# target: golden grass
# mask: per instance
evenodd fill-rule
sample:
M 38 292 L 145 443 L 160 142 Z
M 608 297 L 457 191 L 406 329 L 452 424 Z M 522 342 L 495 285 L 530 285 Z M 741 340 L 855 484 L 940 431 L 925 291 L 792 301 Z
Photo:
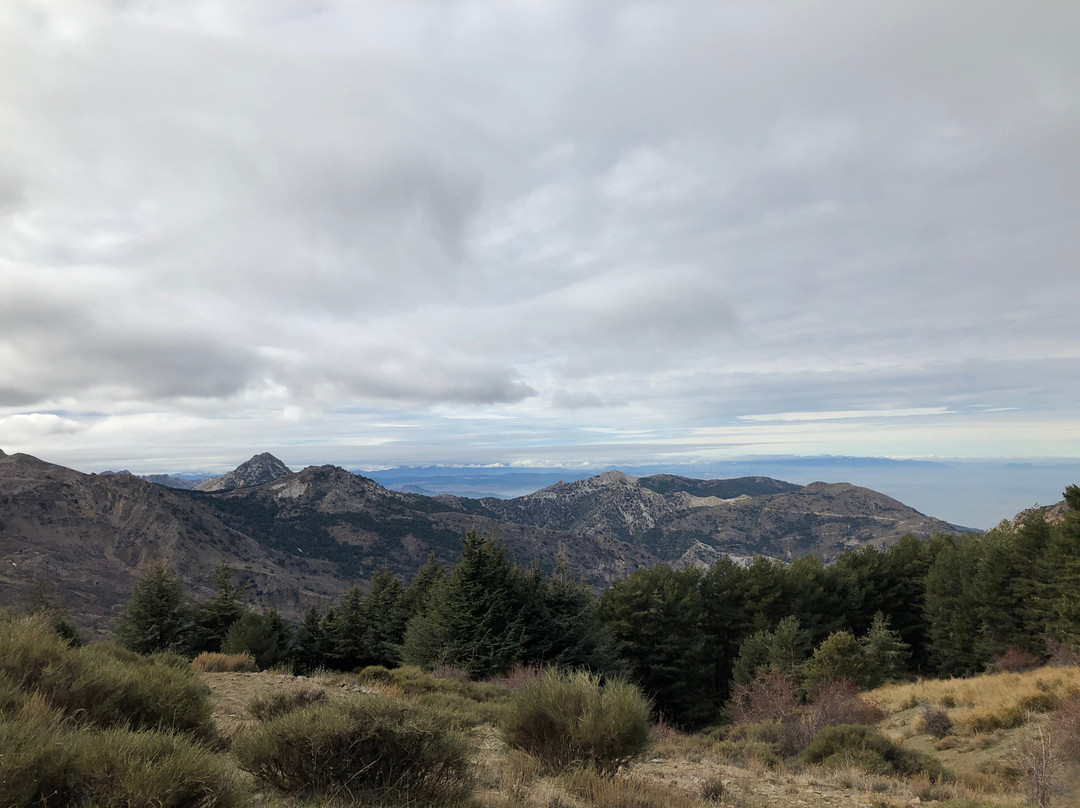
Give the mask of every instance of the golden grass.
M 191 665 L 194 670 L 205 673 L 214 672 L 256 672 L 255 658 L 247 651 L 241 653 L 233 654 L 206 652 L 201 653 L 193 659 Z
M 1030 713 L 1046 712 L 1062 701 L 1080 697 L 1080 669 L 1068 667 L 1047 667 L 1022 673 L 1002 672 L 965 679 L 929 680 L 886 686 L 866 694 L 866 699 L 890 714 L 896 714 L 916 706 L 929 705 L 945 709 L 956 726 L 958 733 L 979 733 L 1012 728 L 1025 723 Z M 915 717 L 912 726 L 915 732 L 921 732 L 920 719 Z

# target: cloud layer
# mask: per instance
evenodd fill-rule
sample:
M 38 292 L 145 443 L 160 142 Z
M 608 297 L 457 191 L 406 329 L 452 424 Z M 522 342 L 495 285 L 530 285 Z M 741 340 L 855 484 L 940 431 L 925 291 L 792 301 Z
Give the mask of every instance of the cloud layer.
M 598 2 L 334 2 L 330 0 L 194 0 L 184 4 L 13 0 L 0 10 L 0 268 L 0 446 L 90 467 L 228 468 L 256 449 L 274 449 L 293 465 L 330 461 L 370 466 L 428 462 L 620 463 L 768 453 L 1002 456 L 1080 455 L 1075 406 L 1080 394 L 1080 239 L 1080 51 L 1074 45 L 1080 10 L 1074 3 L 955 2 L 806 3 Z

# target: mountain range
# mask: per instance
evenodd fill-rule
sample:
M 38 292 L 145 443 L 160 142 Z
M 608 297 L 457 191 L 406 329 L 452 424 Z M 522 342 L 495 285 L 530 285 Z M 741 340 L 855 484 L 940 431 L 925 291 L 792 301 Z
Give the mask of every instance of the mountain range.
M 133 579 L 154 562 L 167 562 L 197 598 L 207 596 L 212 569 L 223 563 L 232 566 L 254 604 L 295 618 L 310 605 L 325 606 L 350 584 L 364 581 L 384 565 L 407 581 L 430 553 L 451 563 L 456 557 L 462 535 L 470 529 L 499 538 L 518 562 L 551 569 L 563 560 L 573 572 L 598 588 L 634 570 L 657 563 L 708 564 L 725 555 L 744 560 L 760 554 L 787 560 L 812 553 L 827 562 L 848 548 L 887 545 L 906 533 L 918 536 L 966 530 L 920 513 L 880 493 L 845 483 L 796 485 L 762 476 L 710 481 L 664 474 L 635 478 L 614 470 L 582 480 L 558 483 L 513 499 L 432 496 L 389 490 L 370 479 L 334 466 L 312 466 L 295 473 L 269 453 L 257 455 L 227 475 L 203 481 L 193 490 L 166 487 L 129 474 L 86 474 L 23 454 L 0 454 L 0 606 L 26 601 L 35 586 L 43 586 L 69 610 L 75 623 L 93 631 L 106 629 L 128 596 Z

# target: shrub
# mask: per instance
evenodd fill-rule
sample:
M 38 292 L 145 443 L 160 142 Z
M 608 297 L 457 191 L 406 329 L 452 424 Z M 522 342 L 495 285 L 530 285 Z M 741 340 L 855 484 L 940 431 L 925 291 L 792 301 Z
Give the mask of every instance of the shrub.
M 1027 719 L 1028 713 L 1020 704 L 1012 704 L 995 710 L 991 710 L 969 714 L 966 718 L 961 719 L 963 725 L 969 732 L 976 733 L 992 732 L 999 729 L 1010 729 L 1023 725 Z
M 168 806 L 172 808 L 229 808 L 246 802 L 236 776 L 222 757 L 181 735 L 152 731 L 134 732 L 118 728 L 96 732 L 76 733 L 73 745 L 83 783 L 85 802 L 106 806 Z
M 202 672 L 236 672 L 247 673 L 256 671 L 256 663 L 254 657 L 247 651 L 233 654 L 213 652 L 203 652 L 194 658 L 190 666 L 196 670 Z
M 151 731 L 135 732 L 124 729 L 96 730 L 79 728 L 62 721 L 58 713 L 30 714 L 27 710 L 20 716 L 0 720 L 0 747 L 3 757 L 0 766 L 0 804 L 8 808 L 62 808 L 75 805 L 128 806 L 168 806 L 172 808 L 232 808 L 245 802 L 241 788 L 226 763 L 218 756 L 181 735 Z
M 853 766 L 875 774 L 891 774 L 908 775 L 925 774 L 933 780 L 939 780 L 947 776 L 945 770 L 929 756 L 897 745 L 875 728 L 861 725 L 839 725 L 821 729 L 800 756 L 804 762 L 835 767 Z
M 602 684 L 598 677 L 583 671 L 567 673 L 550 668 L 540 677 L 524 683 L 514 696 L 500 731 L 505 742 L 534 756 L 548 769 L 559 770 L 575 763 L 587 764 L 604 774 L 612 774 L 642 753 L 649 745 L 651 704 L 635 685 L 620 679 L 612 679 Z
M 777 668 L 769 671 L 759 670 L 749 684 L 736 684 L 731 697 L 731 707 L 733 720 L 737 723 L 755 723 L 765 721 L 783 721 L 793 714 L 798 704 L 798 694 L 794 683 Z
M 269 720 L 292 711 L 313 705 L 326 703 L 328 699 L 326 691 L 321 688 L 297 688 L 295 689 L 276 692 L 269 695 L 256 697 L 248 704 L 248 712 L 255 718 L 261 721 Z
M 924 708 L 922 716 L 924 728 L 926 732 L 935 738 L 942 739 L 951 733 L 953 729 L 953 722 L 945 710 L 928 705 Z
M 378 665 L 372 665 L 363 668 L 357 675 L 358 681 L 362 684 L 378 683 L 382 684 L 390 683 L 394 680 L 390 670 L 384 666 Z
M 0 634 L 0 680 L 8 683 L 0 686 L 0 698 L 18 702 L 15 690 L 39 693 L 48 704 L 80 725 L 101 727 L 122 726 L 144 729 L 157 728 L 191 732 L 208 739 L 214 735 L 210 706 L 206 691 L 188 669 L 180 669 L 168 664 L 152 661 L 111 644 L 98 644 L 72 648 L 50 632 L 40 634 L 41 621 L 37 618 L 27 618 L 5 625 Z
M 848 680 L 822 685 L 813 703 L 802 709 L 801 714 L 785 723 L 783 741 L 778 748 L 786 755 L 794 755 L 805 749 L 820 730 L 828 726 L 849 725 L 870 725 L 880 720 L 884 716 L 880 710 L 863 699 L 857 687 Z
M 464 797 L 469 790 L 467 746 L 461 736 L 442 727 L 413 706 L 380 696 L 368 695 L 348 706 L 318 705 L 289 712 L 246 731 L 234 739 L 232 749 L 242 768 L 269 784 L 286 792 L 338 798 L 407 798 L 410 804 L 452 801 Z
M 32 805 L 44 808 L 61 807 L 78 803 L 74 762 L 67 749 L 67 736 L 56 716 L 40 716 L 21 715 L 0 718 L 0 788 L 0 804 L 8 808 L 24 808 Z
M 994 658 L 987 666 L 987 672 L 1022 672 L 1032 670 L 1042 665 L 1041 660 L 1025 649 L 1011 647 L 1002 654 Z

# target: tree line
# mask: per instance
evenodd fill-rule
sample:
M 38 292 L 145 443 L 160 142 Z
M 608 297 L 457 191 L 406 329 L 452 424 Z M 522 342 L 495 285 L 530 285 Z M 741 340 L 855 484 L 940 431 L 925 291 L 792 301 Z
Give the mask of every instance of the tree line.
M 407 586 L 387 569 L 374 576 L 366 590 L 353 586 L 328 610 L 309 609 L 299 626 L 290 626 L 275 613 L 257 614 L 242 604 L 242 589 L 232 587 L 227 570 L 219 570 L 213 598 L 187 605 L 180 584 L 161 566 L 139 580 L 121 617 L 117 638 L 133 650 L 250 651 L 262 667 L 285 664 L 300 674 L 321 667 L 348 671 L 371 665 L 453 666 L 478 679 L 505 673 L 515 665 L 545 664 L 627 676 L 642 685 L 668 719 L 689 726 L 717 720 L 736 689 L 767 671 L 780 671 L 808 690 L 842 678 L 866 687 L 910 675 L 948 676 L 979 672 L 1007 651 L 1045 659 L 1055 647 L 1080 648 L 1080 488 L 1070 485 L 1065 494 L 1068 510 L 1063 521 L 1051 525 L 1037 511 L 1018 526 L 1005 522 L 984 534 L 905 537 L 886 549 L 867 547 L 845 553 L 828 567 L 812 556 L 788 563 L 761 557 L 744 567 L 724 558 L 706 569 L 659 566 L 625 575 L 598 595 L 562 567 L 549 574 L 515 564 L 496 540 L 470 533 L 463 537 L 461 559 L 449 567 L 430 557 Z

